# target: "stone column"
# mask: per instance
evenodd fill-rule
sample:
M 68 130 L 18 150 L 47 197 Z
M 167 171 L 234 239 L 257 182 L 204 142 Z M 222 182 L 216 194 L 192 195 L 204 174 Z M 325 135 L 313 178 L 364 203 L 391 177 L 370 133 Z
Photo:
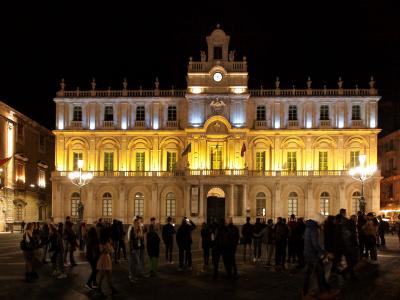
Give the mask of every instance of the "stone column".
M 231 184 L 230 187 L 230 194 L 229 211 L 229 215 L 230 217 L 234 217 L 234 184 Z
M 96 219 L 95 207 L 94 200 L 94 189 L 93 184 L 92 184 L 88 183 L 90 184 L 86 187 L 86 197 L 87 197 L 85 202 L 84 219 L 86 219 L 88 224 L 93 224 L 93 223 Z
M 275 184 L 274 197 L 275 198 L 273 202 L 272 200 L 272 211 L 273 209 L 272 217 L 275 219 L 280 216 L 283 216 L 283 203 L 281 202 L 280 187 L 280 182 L 276 182 Z
M 243 191 L 242 198 L 243 200 L 242 215 L 244 218 L 247 217 L 247 213 L 246 212 L 248 204 L 247 203 L 247 192 L 248 186 L 247 184 L 243 184 Z
M 155 217 L 159 220 L 161 220 L 163 213 L 161 210 L 162 205 L 161 204 L 159 200 L 158 202 L 158 187 L 156 183 L 153 183 L 151 192 L 152 192 L 151 206 L 153 209 L 147 214 L 151 215 L 155 215 Z
M 202 184 L 200 184 L 199 191 L 199 217 L 202 221 L 205 215 L 205 209 L 204 200 L 205 202 L 204 195 L 204 185 Z
M 125 183 L 122 181 L 119 186 L 119 200 L 116 206 L 116 214 L 117 218 L 121 220 L 124 219 L 125 216 L 124 211 L 126 200 L 126 195 Z
M 304 216 L 306 219 L 315 217 L 314 216 L 314 212 L 315 214 L 318 210 L 316 207 L 316 201 L 318 201 L 318 200 L 313 198 L 313 185 L 310 178 L 307 184 L 307 192 L 305 202 L 305 214 Z
M 346 199 L 345 190 L 345 183 L 346 182 L 342 181 L 339 184 L 339 209 L 336 211 L 338 212 L 333 212 L 333 214 L 338 213 L 341 208 L 351 209 L 348 206 Z

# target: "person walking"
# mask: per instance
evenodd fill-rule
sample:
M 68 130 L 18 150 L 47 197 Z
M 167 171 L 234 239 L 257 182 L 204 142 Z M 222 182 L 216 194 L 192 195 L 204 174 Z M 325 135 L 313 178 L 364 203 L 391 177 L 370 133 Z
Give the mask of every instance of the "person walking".
M 246 261 L 246 259 L 247 254 L 248 252 L 251 259 L 252 251 L 252 240 L 253 230 L 253 226 L 250 222 L 250 217 L 246 217 L 246 222 L 242 227 L 241 234 L 242 234 L 243 254 L 243 261 Z
M 386 243 L 385 238 L 385 232 L 388 231 L 388 227 L 389 227 L 387 222 L 383 220 L 382 216 L 378 216 L 377 218 L 379 223 L 378 226 L 379 245 L 385 247 Z
M 173 235 L 176 233 L 174 224 L 172 224 L 172 218 L 168 216 L 167 220 L 167 224 L 164 225 L 162 229 L 162 238 L 165 245 L 165 258 L 167 262 L 167 263 L 171 264 L 173 263 L 172 259 L 173 243 Z
M 80 226 L 79 235 L 79 245 L 80 251 L 85 251 L 85 248 L 87 239 L 87 235 L 88 231 L 87 226 L 85 222 L 82 222 Z
M 155 224 L 154 225 L 155 219 L 156 218 L 151 218 L 152 223 L 149 227 L 149 229 L 146 235 L 147 255 L 148 253 L 149 259 L 149 272 L 151 277 L 152 277 L 156 276 L 158 261 L 160 249 L 160 239 L 156 231 Z
M 99 279 L 98 292 L 101 296 L 105 296 L 102 288 L 104 279 L 106 279 L 108 284 L 111 289 L 113 295 L 119 294 L 112 282 L 112 260 L 111 256 L 113 249 L 109 237 L 103 232 L 100 237 L 100 242 L 99 247 L 100 255 L 97 264 L 97 269 L 99 273 Z
M 84 285 L 89 289 L 93 289 L 98 288 L 98 285 L 96 280 L 97 270 L 97 265 L 100 255 L 100 248 L 96 230 L 95 227 L 91 227 L 88 231 L 87 233 L 86 248 L 86 257 L 88 261 L 91 268 L 91 273 L 89 278 L 86 284 Z
M 204 270 L 207 270 L 209 262 L 210 251 L 211 247 L 211 230 L 208 225 L 204 222 L 202 225 L 201 234 L 201 240 L 203 252 L 203 266 Z
M 77 242 L 77 238 L 76 234 L 73 229 L 73 223 L 71 222 L 66 222 L 66 227 L 64 231 L 65 238 L 67 243 L 68 250 L 63 252 L 65 253 L 69 252 L 69 256 L 70 264 L 71 267 L 77 266 L 77 265 L 74 258 L 74 253 L 76 250 L 78 245 Z M 66 261 L 66 256 L 65 259 Z

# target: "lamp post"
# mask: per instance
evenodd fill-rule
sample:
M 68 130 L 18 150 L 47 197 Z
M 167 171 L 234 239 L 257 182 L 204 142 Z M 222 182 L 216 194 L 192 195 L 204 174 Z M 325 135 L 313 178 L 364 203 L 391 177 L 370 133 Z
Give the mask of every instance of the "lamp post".
M 82 187 L 83 187 L 88 184 L 91 179 L 93 178 L 93 174 L 90 172 L 82 172 L 83 164 L 83 160 L 78 160 L 78 171 L 71 172 L 68 176 L 72 183 L 78 187 L 79 187 L 79 193 L 78 214 L 78 220 L 79 226 L 83 219 L 84 206 L 81 200 L 81 193 Z
M 356 180 L 361 182 L 361 195 L 359 201 L 359 207 L 360 211 L 364 214 L 365 213 L 366 205 L 366 201 L 364 195 L 364 182 L 370 178 L 371 178 L 374 173 L 376 170 L 376 166 L 365 166 L 366 156 L 367 155 L 360 155 L 359 158 L 359 166 L 356 167 L 349 170 L 349 173 L 352 178 Z

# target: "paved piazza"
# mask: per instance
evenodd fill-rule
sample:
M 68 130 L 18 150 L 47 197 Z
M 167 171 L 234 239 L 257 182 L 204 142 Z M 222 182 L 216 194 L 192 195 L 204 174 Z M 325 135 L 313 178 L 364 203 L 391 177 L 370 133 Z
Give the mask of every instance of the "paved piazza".
M 202 259 L 197 236 L 194 245 L 194 270 L 190 272 L 178 272 L 176 263 L 168 266 L 161 257 L 158 277 L 145 279 L 136 285 L 131 284 L 127 277 L 127 262 L 123 261 L 114 267 L 113 278 L 116 287 L 121 293 L 112 299 L 188 299 L 192 300 L 199 299 L 301 299 L 300 293 L 303 280 L 303 272 L 297 272 L 292 268 L 288 271 L 277 273 L 271 268 L 266 268 L 248 263 L 244 264 L 238 254 L 239 281 L 230 281 L 224 278 L 223 272 L 218 280 L 213 281 L 210 272 L 202 272 Z M 22 254 L 19 250 L 19 243 L 21 234 L 0 234 L 0 299 L 71 299 L 75 300 L 99 298 L 83 286 L 89 275 L 89 266 L 84 259 L 83 254 L 76 253 L 78 266 L 69 271 L 69 277 L 65 279 L 54 279 L 50 276 L 51 272 L 50 264 L 46 264 L 39 272 L 40 278 L 36 283 L 25 283 L 24 278 L 24 264 Z M 387 235 L 387 249 L 379 252 L 379 265 L 371 265 L 363 261 L 358 265 L 356 272 L 358 277 L 357 281 L 344 281 L 339 278 L 333 277 L 332 282 L 333 287 L 341 287 L 342 291 L 338 299 L 400 299 L 400 247 L 396 236 Z M 173 257 L 177 261 L 177 251 Z

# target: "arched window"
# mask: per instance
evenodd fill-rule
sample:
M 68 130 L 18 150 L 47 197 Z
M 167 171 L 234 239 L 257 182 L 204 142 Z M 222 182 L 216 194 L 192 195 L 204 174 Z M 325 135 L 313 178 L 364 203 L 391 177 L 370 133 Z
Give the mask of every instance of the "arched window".
M 330 197 L 329 193 L 325 192 L 322 192 L 320 196 L 320 212 L 321 214 L 326 216 L 329 215 L 329 209 Z
M 298 197 L 297 193 L 293 192 L 292 191 L 289 195 L 288 200 L 288 214 L 289 216 L 293 214 L 297 216 L 298 214 Z
M 15 204 L 15 221 L 22 221 L 23 219 L 23 208 L 21 204 L 17 204 L 16 206 Z
M 256 216 L 265 216 L 266 212 L 266 197 L 264 193 L 263 192 L 259 192 L 256 196 Z
M 169 217 L 175 217 L 176 203 L 175 197 L 174 193 L 168 193 L 166 197 L 166 216 Z
M 134 201 L 134 216 L 143 216 L 144 214 L 144 194 L 139 192 L 135 194 Z
M 103 194 L 103 198 L 102 203 L 103 204 L 102 209 L 102 216 L 105 217 L 112 217 L 112 195 L 108 192 L 107 192 Z
M 80 194 L 77 192 L 73 192 L 71 196 L 71 217 L 78 217 L 78 205 L 80 198 Z
M 359 202 L 361 195 L 362 194 L 358 191 L 357 191 L 353 193 L 352 198 L 352 214 L 354 214 L 356 215 L 359 210 Z

